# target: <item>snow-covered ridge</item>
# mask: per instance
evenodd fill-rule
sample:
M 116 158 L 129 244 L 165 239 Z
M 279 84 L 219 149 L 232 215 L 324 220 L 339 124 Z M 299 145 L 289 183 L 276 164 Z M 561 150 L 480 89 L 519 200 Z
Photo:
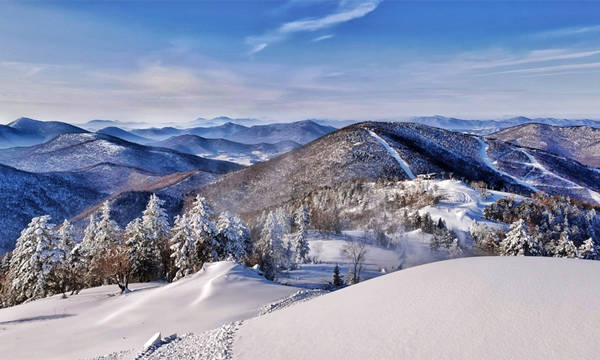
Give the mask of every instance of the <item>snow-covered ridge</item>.
M 408 163 L 404 160 L 401 157 L 396 150 L 389 145 L 386 141 L 374 132 L 372 130 L 368 130 L 369 134 L 375 138 L 390 154 L 399 164 L 410 179 L 415 179 L 416 177 L 410 168 Z

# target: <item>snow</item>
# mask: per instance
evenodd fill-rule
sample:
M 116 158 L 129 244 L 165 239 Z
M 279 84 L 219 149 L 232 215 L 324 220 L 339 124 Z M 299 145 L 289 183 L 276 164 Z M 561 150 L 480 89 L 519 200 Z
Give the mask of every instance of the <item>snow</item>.
M 410 179 L 415 179 L 416 177 L 410 168 L 407 162 L 403 159 L 401 157 L 396 150 L 392 147 L 382 138 L 374 132 L 372 130 L 368 130 L 369 134 L 377 140 L 390 154 L 398 163 Z
M 421 181 L 422 184 L 431 188 L 436 187 L 438 194 L 442 195 L 442 200 L 437 204 L 425 207 L 420 210 L 421 215 L 429 213 L 435 222 L 441 217 L 449 229 L 456 232 L 459 237 L 464 238 L 463 234 L 468 232 L 471 225 L 476 221 L 480 223 L 485 223 L 489 226 L 499 226 L 495 223 L 491 222 L 484 218 L 483 213 L 485 207 L 495 202 L 500 198 L 511 197 L 519 199 L 520 195 L 498 191 L 488 190 L 489 196 L 486 200 L 481 196 L 480 192 L 457 180 L 444 180 L 440 181 L 433 180 L 429 181 Z
M 385 275 L 264 316 L 245 321 L 236 334 L 233 346 L 233 359 L 517 359 L 597 359 L 597 340 L 600 335 L 600 286 L 600 263 L 592 261 L 536 257 L 478 257 L 437 262 Z
M 487 152 L 489 144 L 479 137 L 474 137 L 481 145 L 480 153 L 481 159 L 489 168 L 498 173 L 504 176 L 508 177 L 512 179 L 519 184 L 529 189 L 534 192 L 539 192 L 536 188 L 530 184 L 519 179 L 505 172 L 498 169 L 491 160 L 488 155 Z
M 63 299 L 60 295 L 0 310 L 0 343 L 2 347 L 2 357 L 17 359 L 32 358 L 57 359 L 91 357 L 130 349 L 140 351 L 144 343 L 156 332 L 167 334 L 192 332 L 200 333 L 234 321 L 255 316 L 262 306 L 295 293 L 298 288 L 279 285 L 266 280 L 250 269 L 232 262 L 219 262 L 206 265 L 202 271 L 170 284 L 148 283 L 131 285 L 132 292 L 126 295 L 113 295 L 119 292 L 116 285 L 106 286 L 83 290 L 80 294 Z

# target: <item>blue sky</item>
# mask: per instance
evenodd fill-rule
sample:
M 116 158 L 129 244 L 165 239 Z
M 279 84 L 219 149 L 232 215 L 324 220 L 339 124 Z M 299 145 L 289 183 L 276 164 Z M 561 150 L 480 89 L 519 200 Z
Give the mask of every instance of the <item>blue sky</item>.
M 51 120 L 82 122 L 92 119 L 114 119 L 155 123 L 191 120 L 198 117 L 230 116 L 263 118 L 272 121 L 288 121 L 309 118 L 351 119 L 390 119 L 437 114 L 467 118 L 501 118 L 515 115 L 600 118 L 600 1 L 583 2 L 407 1 L 366 0 L 214 1 L 137 1 L 0 1 L 0 123 L 22 116 Z

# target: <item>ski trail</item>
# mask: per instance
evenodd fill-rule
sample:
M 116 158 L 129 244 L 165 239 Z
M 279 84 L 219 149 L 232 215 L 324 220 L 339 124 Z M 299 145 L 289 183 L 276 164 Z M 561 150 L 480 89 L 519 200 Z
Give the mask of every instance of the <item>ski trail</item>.
M 403 160 L 395 149 L 390 146 L 384 139 L 379 136 L 374 132 L 370 130 L 367 130 L 371 136 L 375 138 L 389 153 L 397 162 L 410 179 L 415 179 L 416 177 L 409 167 L 408 163 Z
M 487 151 L 489 144 L 480 138 L 476 137 L 474 138 L 481 144 L 480 153 L 482 159 L 487 166 L 499 174 L 506 176 L 512 179 L 521 185 L 535 192 L 539 190 L 530 184 L 519 179 L 495 167 L 493 163 L 489 157 Z
M 582 186 L 572 181 L 552 172 L 547 169 L 528 152 L 526 150 L 520 149 L 521 152 L 526 155 L 529 161 L 530 161 L 529 165 L 540 170 L 545 174 L 553 177 L 559 180 L 571 185 L 570 189 L 571 188 L 576 189 L 583 189 L 587 190 L 590 197 L 596 202 L 600 203 L 600 193 L 594 191 L 588 188 Z

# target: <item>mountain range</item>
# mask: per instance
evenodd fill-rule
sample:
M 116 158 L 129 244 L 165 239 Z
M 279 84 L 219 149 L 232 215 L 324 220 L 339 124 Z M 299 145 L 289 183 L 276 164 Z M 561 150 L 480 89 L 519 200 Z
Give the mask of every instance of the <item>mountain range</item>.
M 207 197 L 221 209 L 235 210 L 239 213 L 251 213 L 280 204 L 294 198 L 301 199 L 303 195 L 319 187 L 333 186 L 352 179 L 413 178 L 421 174 L 435 173 L 442 177 L 452 177 L 470 181 L 485 181 L 490 188 L 521 194 L 543 191 L 552 194 L 565 194 L 585 201 L 600 202 L 600 171 L 586 167 L 575 161 L 540 150 L 525 148 L 495 140 L 488 140 L 480 136 L 441 129 L 413 123 L 393 123 L 367 122 L 353 125 L 324 136 L 311 143 L 272 159 L 223 176 L 213 183 L 199 190 L 201 194 Z

